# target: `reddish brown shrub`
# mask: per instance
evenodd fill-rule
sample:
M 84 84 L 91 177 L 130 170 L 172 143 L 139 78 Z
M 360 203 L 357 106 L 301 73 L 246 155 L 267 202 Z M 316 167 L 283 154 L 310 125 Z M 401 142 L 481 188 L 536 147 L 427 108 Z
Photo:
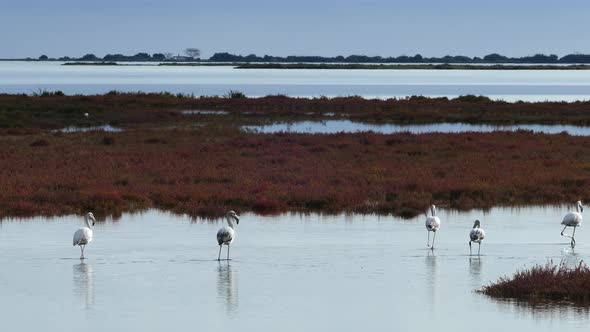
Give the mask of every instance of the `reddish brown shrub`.
M 565 301 L 590 303 L 590 269 L 585 263 L 581 262 L 576 267 L 569 267 L 564 264 L 557 265 L 550 263 L 543 265 L 538 265 L 529 269 L 517 271 L 512 277 L 504 277 L 495 282 L 477 291 L 493 297 L 504 298 L 510 298 L 535 302 L 548 300 L 557 301 Z

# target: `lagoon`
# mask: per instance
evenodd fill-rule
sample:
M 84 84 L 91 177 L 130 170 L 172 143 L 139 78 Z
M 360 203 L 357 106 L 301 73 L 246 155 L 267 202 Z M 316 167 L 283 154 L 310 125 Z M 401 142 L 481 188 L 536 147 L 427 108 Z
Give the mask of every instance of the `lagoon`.
M 455 97 L 468 94 L 483 95 L 507 101 L 563 101 L 590 100 L 590 71 L 586 70 L 396 70 L 340 70 L 236 69 L 230 66 L 62 66 L 61 62 L 0 61 L 0 93 L 34 93 L 44 90 L 52 91 L 61 90 L 67 94 L 102 94 L 112 90 L 126 91 L 165 92 L 201 95 L 224 95 L 230 90 L 243 91 L 247 96 L 257 97 L 272 94 L 284 94 L 294 97 L 306 97 L 359 95 L 368 98 L 401 98 L 414 95 Z
M 79 261 L 79 249 L 71 246 L 71 236 L 82 224 L 82 217 L 69 216 L 56 218 L 6 219 L 0 222 L 0 307 L 3 314 L 3 327 L 8 330 L 54 330 L 83 325 L 85 331 L 158 331 L 192 326 L 197 330 L 240 331 L 279 329 L 283 331 L 323 330 L 355 331 L 362 330 L 432 330 L 444 327 L 467 331 L 478 325 L 478 331 L 518 330 L 523 331 L 583 331 L 590 326 L 590 311 L 563 305 L 547 305 L 533 309 L 529 305 L 491 299 L 472 291 L 522 267 L 554 261 L 573 265 L 590 259 L 590 233 L 583 227 L 576 232 L 578 245 L 572 250 L 567 239 L 559 236 L 561 219 L 568 207 L 524 207 L 459 212 L 439 209 L 442 226 L 437 236 L 435 252 L 427 250 L 423 216 L 409 220 L 385 216 L 355 215 L 282 214 L 275 216 L 242 214 L 230 261 L 217 262 L 215 234 L 222 223 L 154 210 L 121 216 L 119 220 L 108 219 L 94 226 L 95 241 L 86 249 L 87 261 Z M 477 217 L 488 235 L 482 246 L 482 256 L 468 256 L 468 232 Z

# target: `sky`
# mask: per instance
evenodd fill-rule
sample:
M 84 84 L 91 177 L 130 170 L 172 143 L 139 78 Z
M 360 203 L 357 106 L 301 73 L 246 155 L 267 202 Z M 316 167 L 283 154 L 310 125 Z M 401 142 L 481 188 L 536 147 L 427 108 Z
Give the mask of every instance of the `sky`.
M 202 56 L 207 58 L 217 52 L 265 55 L 317 55 L 328 56 L 356 54 L 390 56 L 421 54 L 425 56 L 463 55 L 480 56 L 495 52 L 510 56 L 522 56 L 540 53 L 563 55 L 577 52 L 590 54 L 590 1 L 586 0 L 443 0 L 415 0 L 411 1 L 387 0 L 294 0 L 290 1 L 276 0 L 92 0 L 2 0 L 0 7 L 0 58 L 38 57 L 41 53 L 51 57 L 70 56 L 78 57 L 90 52 L 101 57 L 108 53 L 134 54 L 140 52 L 171 52 L 179 55 L 187 47 L 201 48 Z

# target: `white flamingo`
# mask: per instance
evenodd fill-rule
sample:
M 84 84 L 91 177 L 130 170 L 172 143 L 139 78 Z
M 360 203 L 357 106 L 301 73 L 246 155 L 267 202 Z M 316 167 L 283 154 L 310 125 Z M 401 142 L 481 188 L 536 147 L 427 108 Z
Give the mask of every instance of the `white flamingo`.
M 480 255 L 481 243 L 484 238 L 485 238 L 485 234 L 484 230 L 480 227 L 480 222 L 479 220 L 475 220 L 472 230 L 471 230 L 469 235 L 470 239 L 469 244 L 470 251 L 470 255 L 472 254 L 471 247 L 471 243 L 474 242 L 479 244 L 478 251 L 478 255 Z
M 234 229 L 237 224 L 239 224 L 239 217 L 234 211 L 230 211 L 225 215 L 228 225 L 229 226 L 224 226 L 218 230 L 217 235 L 217 241 L 219 245 L 219 249 L 218 262 L 220 259 L 221 251 L 223 245 L 227 245 L 227 260 L 229 260 L 229 246 L 233 241 L 235 237 L 235 231 Z
M 80 259 L 84 259 L 84 252 L 85 246 L 91 242 L 93 238 L 93 233 L 91 229 L 95 222 L 95 218 L 92 212 L 88 212 L 85 216 L 85 223 L 86 227 L 78 229 L 74 234 L 73 239 L 73 246 L 79 245 L 81 250 L 81 255 Z M 93 220 L 91 225 L 90 220 Z
M 435 205 L 431 205 L 430 208 L 431 212 L 431 216 L 426 217 L 425 225 L 428 235 L 427 246 L 434 250 L 434 244 L 437 230 L 440 228 L 440 220 L 436 215 L 436 209 Z M 432 245 L 431 247 L 429 239 L 430 237 L 430 232 L 434 232 Z
M 565 237 L 571 238 L 571 247 L 574 248 L 576 244 L 575 239 L 574 239 L 576 227 L 581 226 L 583 218 L 581 213 L 583 212 L 583 207 L 581 201 L 576 201 L 576 211 L 567 213 L 560 224 L 565 225 L 563 231 L 562 229 L 561 235 Z M 571 236 L 563 233 L 567 227 L 573 227 L 573 233 Z

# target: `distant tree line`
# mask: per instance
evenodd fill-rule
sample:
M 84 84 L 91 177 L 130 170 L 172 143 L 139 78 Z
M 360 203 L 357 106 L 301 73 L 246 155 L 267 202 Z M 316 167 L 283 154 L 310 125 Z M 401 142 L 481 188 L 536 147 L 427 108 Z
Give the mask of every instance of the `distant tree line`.
M 259 56 L 252 54 L 243 56 L 225 52 L 221 53 L 216 53 L 208 59 L 200 59 L 200 49 L 194 48 L 187 48 L 184 55 L 174 55 L 170 53 L 158 53 L 150 54 L 142 52 L 134 55 L 108 54 L 103 57 L 98 57 L 93 54 L 87 54 L 79 58 L 66 57 L 50 58 L 42 54 L 37 60 L 44 61 L 98 61 L 121 62 L 128 61 L 147 62 L 151 61 L 162 62 L 168 61 L 181 62 L 186 61 L 254 63 L 258 62 L 273 63 L 333 63 L 494 63 L 498 64 L 507 63 L 547 64 L 556 63 L 570 64 L 575 63 L 590 63 L 590 54 L 570 54 L 560 57 L 554 54 L 549 55 L 541 54 L 536 54 L 532 56 L 516 57 L 509 57 L 494 53 L 479 57 L 471 57 L 460 55 L 447 55 L 443 57 L 424 57 L 419 54 L 411 56 L 403 55 L 396 57 L 390 57 L 355 55 L 330 57 L 320 56 L 288 56 L 284 57 L 267 55 Z M 28 57 L 26 60 L 35 60 Z
M 184 50 L 185 55 L 173 55 L 173 53 L 155 53 L 150 55 L 149 53 L 141 52 L 134 55 L 112 54 L 108 54 L 103 57 L 98 57 L 93 54 L 87 54 L 79 58 L 70 57 L 66 56 L 58 58 L 50 58 L 46 55 L 42 55 L 37 59 L 40 61 L 95 61 L 122 62 L 128 61 L 139 62 L 145 62 L 154 61 L 158 62 L 171 61 L 200 61 L 200 50 L 197 48 L 188 48 Z M 28 58 L 25 60 L 32 60 L 34 59 Z

